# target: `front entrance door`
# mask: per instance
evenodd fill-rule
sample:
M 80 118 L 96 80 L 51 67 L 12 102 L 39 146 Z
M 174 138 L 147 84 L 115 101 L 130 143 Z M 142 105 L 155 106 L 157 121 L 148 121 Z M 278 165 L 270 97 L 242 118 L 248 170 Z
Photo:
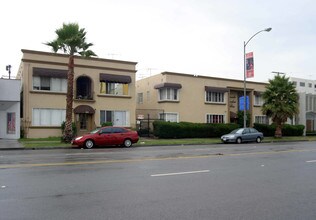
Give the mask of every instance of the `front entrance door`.
M 93 115 L 91 114 L 83 113 L 79 113 L 78 115 L 77 113 L 76 119 L 77 135 L 82 135 L 89 132 L 94 129 L 93 124 Z

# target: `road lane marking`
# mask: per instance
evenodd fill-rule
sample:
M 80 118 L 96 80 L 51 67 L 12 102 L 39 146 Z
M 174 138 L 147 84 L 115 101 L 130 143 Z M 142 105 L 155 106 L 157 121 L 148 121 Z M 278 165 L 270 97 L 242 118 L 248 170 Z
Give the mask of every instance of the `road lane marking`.
M 238 156 L 243 156 L 260 155 L 279 154 L 284 153 L 303 152 L 307 152 L 316 151 L 316 149 L 307 149 L 305 150 L 295 150 L 273 151 L 267 151 L 257 152 L 224 154 L 219 154 L 221 155 L 215 154 L 204 155 L 190 156 L 166 157 L 164 158 L 145 158 L 131 159 L 111 160 L 107 160 L 85 161 L 64 162 L 46 163 L 24 164 L 4 164 L 0 165 L 0 169 L 21 168 L 39 167 L 58 166 L 82 165 L 104 164 L 111 163 L 130 163 L 137 162 L 154 161 L 173 160 L 194 159 L 213 158 L 217 158 L 225 156 L 231 156 L 229 157 Z
M 172 173 L 156 174 L 151 175 L 151 177 L 156 177 L 169 176 L 180 175 L 189 174 L 204 173 L 210 172 L 210 170 L 202 170 L 198 171 L 192 171 L 182 172 Z
M 305 162 L 309 163 L 313 163 L 316 162 L 316 160 L 312 160 L 308 161 Z

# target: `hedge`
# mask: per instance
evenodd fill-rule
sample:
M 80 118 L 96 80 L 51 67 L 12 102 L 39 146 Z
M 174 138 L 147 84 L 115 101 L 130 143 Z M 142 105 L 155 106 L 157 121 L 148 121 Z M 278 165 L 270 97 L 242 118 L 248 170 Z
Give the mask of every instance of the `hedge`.
M 301 136 L 303 135 L 305 126 L 303 125 L 294 125 L 284 124 L 282 127 L 282 136 Z M 269 125 L 263 124 L 254 123 L 254 128 L 260 131 L 265 135 L 263 136 L 274 136 L 276 127 L 276 125 L 274 124 Z
M 160 121 L 154 121 L 153 123 L 154 131 L 154 135 L 159 138 L 167 138 L 165 139 L 172 138 L 203 138 L 220 137 L 221 135 L 229 133 L 233 130 L 239 127 L 237 124 L 212 124 L 200 123 L 180 122 L 180 123 Z

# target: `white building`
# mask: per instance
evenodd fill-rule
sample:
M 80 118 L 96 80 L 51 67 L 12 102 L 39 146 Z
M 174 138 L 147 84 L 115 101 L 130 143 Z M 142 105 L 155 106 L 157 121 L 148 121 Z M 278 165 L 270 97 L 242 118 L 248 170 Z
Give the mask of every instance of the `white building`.
M 298 78 L 290 77 L 290 81 L 294 82 L 297 91 L 299 95 L 299 114 L 297 118 L 296 119 L 296 124 L 300 124 L 305 125 L 305 132 L 315 132 L 316 128 L 316 80 L 311 80 Z
M 20 139 L 20 100 L 21 82 L 20 80 L 12 79 L 0 79 L 0 139 Z

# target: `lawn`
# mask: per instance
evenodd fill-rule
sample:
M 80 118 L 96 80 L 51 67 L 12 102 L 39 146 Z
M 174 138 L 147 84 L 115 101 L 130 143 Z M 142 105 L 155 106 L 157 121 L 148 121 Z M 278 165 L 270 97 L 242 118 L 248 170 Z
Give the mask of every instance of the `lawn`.
M 138 143 L 133 146 L 148 146 L 171 145 L 169 146 L 176 145 L 195 145 L 216 144 L 220 144 L 221 142 L 219 138 L 199 138 L 177 139 L 163 139 L 149 138 L 141 137 Z M 48 138 L 43 138 L 21 139 L 19 140 L 25 148 L 37 149 L 35 148 L 60 148 L 71 147 L 72 144 L 62 143 L 60 137 L 50 137 Z M 268 137 L 264 138 L 263 142 L 276 142 L 299 141 L 316 141 L 316 136 L 301 136 L 297 137 L 284 137 L 280 138 Z

